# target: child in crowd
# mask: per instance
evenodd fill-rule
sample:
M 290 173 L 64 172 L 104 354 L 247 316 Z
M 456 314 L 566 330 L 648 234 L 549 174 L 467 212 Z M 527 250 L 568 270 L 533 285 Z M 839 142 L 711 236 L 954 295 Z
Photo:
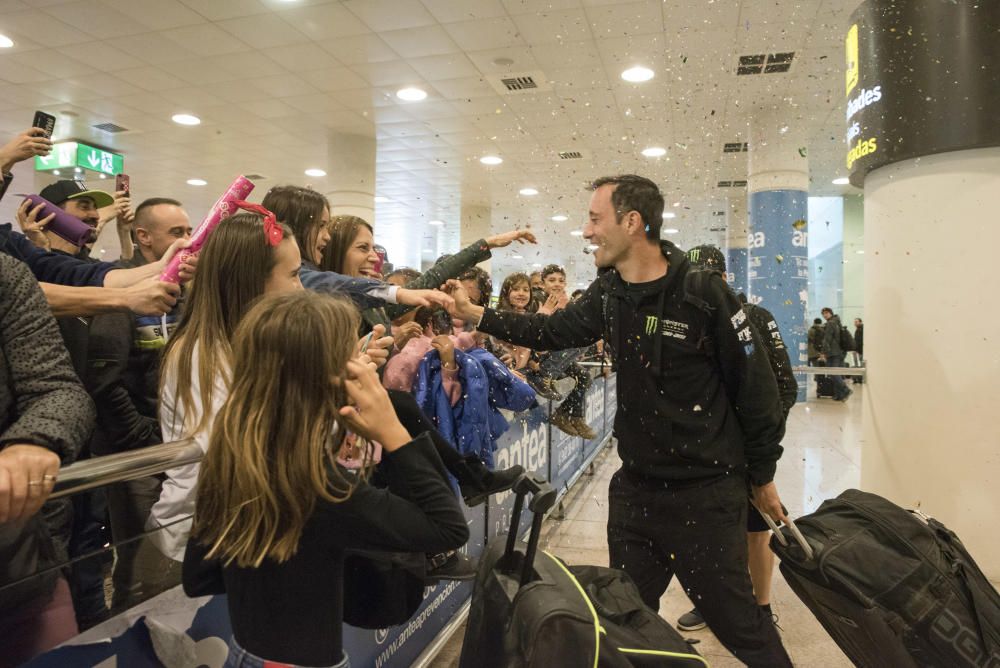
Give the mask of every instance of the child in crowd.
M 201 472 L 192 539 L 184 561 L 184 590 L 191 596 L 226 593 L 233 631 L 227 667 L 256 667 L 271 662 L 308 666 L 348 666 L 342 640 L 344 558 L 347 549 L 439 552 L 460 547 L 469 537 L 466 521 L 444 477 L 443 466 L 426 432 L 413 439 L 400 423 L 371 363 L 355 354 L 358 313 L 342 300 L 306 292 L 268 295 L 248 312 L 236 329 L 231 348 L 231 391 L 218 412 Z M 366 466 L 352 473 L 334 461 L 348 430 L 381 444 L 392 469 L 388 489 L 377 489 L 366 483 Z

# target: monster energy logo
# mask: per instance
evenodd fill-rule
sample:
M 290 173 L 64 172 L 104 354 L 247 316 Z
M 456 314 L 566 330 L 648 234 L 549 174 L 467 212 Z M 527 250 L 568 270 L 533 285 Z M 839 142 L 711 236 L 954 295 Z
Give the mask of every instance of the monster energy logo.
M 695 264 L 700 264 L 700 258 L 701 248 L 695 248 L 688 251 L 688 256 L 690 261 Z
M 655 333 L 657 325 L 659 319 L 655 316 L 646 316 L 645 331 L 646 335 L 651 335 Z

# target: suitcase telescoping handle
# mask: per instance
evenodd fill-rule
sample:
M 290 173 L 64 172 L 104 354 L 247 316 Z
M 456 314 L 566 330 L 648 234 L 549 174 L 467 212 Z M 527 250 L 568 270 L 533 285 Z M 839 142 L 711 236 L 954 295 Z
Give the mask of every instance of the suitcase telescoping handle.
M 794 522 L 786 513 L 787 525 L 792 534 L 802 549 L 807 559 L 813 560 L 814 556 L 814 551 Z M 760 509 L 755 502 L 751 498 L 750 502 L 758 511 L 767 523 L 781 545 L 784 546 L 788 545 L 787 539 L 774 520 L 765 512 Z
M 542 521 L 546 512 L 556 503 L 556 492 L 547 481 L 530 473 L 525 473 L 518 479 L 513 488 L 515 499 L 510 528 L 507 538 L 505 549 L 501 563 L 510 563 L 514 552 L 525 497 L 529 492 L 533 495 L 528 507 L 533 513 L 532 524 L 521 572 L 520 585 L 523 586 L 530 581 L 533 564 L 537 551 L 540 535 Z

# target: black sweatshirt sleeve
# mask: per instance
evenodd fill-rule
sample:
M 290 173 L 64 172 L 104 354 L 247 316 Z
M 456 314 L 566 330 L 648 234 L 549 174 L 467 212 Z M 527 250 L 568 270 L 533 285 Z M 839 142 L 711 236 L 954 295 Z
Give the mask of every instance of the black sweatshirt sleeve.
M 727 392 L 743 431 L 745 456 L 751 483 L 760 486 L 773 480 L 777 462 L 783 451 L 780 443 L 784 434 L 785 424 L 776 381 L 761 337 L 752 326 L 738 299 L 726 285 L 720 276 L 714 275 L 710 279 L 711 293 L 717 306 L 714 328 L 719 366 Z
M 763 340 L 768 357 L 777 382 L 781 403 L 786 414 L 796 402 L 798 391 L 797 381 L 792 370 L 792 365 L 787 348 L 784 342 L 774 316 L 766 309 L 756 305 L 750 312 L 752 323 Z
M 389 489 L 378 489 L 366 484 L 359 485 L 349 499 L 342 503 L 325 505 L 321 511 L 330 528 L 329 535 L 344 548 L 436 553 L 459 548 L 469 539 L 468 525 L 454 494 L 442 472 L 443 467 L 428 434 L 424 433 L 394 452 L 384 454 L 390 466 Z
M 477 329 L 504 341 L 536 350 L 557 350 L 584 347 L 594 343 L 603 337 L 603 285 L 599 280 L 594 282 L 580 298 L 552 315 L 532 314 L 519 314 L 486 309 Z
M 481 239 L 476 242 L 432 266 L 418 278 L 405 284 L 405 289 L 437 289 L 447 280 L 458 276 L 464 271 L 479 263 L 491 258 L 491 251 L 485 239 Z M 415 309 L 415 307 L 398 304 L 386 305 L 386 314 L 393 320 Z

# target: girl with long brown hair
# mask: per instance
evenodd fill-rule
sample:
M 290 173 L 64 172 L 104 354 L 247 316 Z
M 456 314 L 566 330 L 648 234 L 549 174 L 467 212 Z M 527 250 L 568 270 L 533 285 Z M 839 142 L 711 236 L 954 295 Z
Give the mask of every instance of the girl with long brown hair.
M 469 538 L 466 523 L 445 478 L 440 461 L 426 433 L 413 439 L 400 423 L 371 363 L 353 352 L 359 316 L 354 308 L 336 298 L 305 292 L 267 296 L 250 310 L 234 332 L 230 394 L 217 416 L 199 478 L 199 490 L 191 541 L 184 560 L 184 588 L 192 596 L 226 592 L 233 630 L 228 667 L 260 666 L 265 660 L 304 666 L 346 666 L 342 637 L 344 559 L 346 549 L 438 552 L 458 548 Z M 334 460 L 348 431 L 381 443 L 392 468 L 389 490 L 368 486 L 363 471 L 351 474 Z
M 206 452 L 212 420 L 228 395 L 233 356 L 231 342 L 236 327 L 255 300 L 262 295 L 303 289 L 298 277 L 301 259 L 296 241 L 288 227 L 258 213 L 240 213 L 222 221 L 201 249 L 198 278 L 191 283 L 178 327 L 165 349 L 161 368 L 160 421 L 164 442 L 191 439 Z M 158 500 L 154 505 L 147 523 L 153 541 L 163 554 L 178 562 L 182 559 L 194 503 L 193 493 L 197 477 L 198 464 L 168 470 Z

